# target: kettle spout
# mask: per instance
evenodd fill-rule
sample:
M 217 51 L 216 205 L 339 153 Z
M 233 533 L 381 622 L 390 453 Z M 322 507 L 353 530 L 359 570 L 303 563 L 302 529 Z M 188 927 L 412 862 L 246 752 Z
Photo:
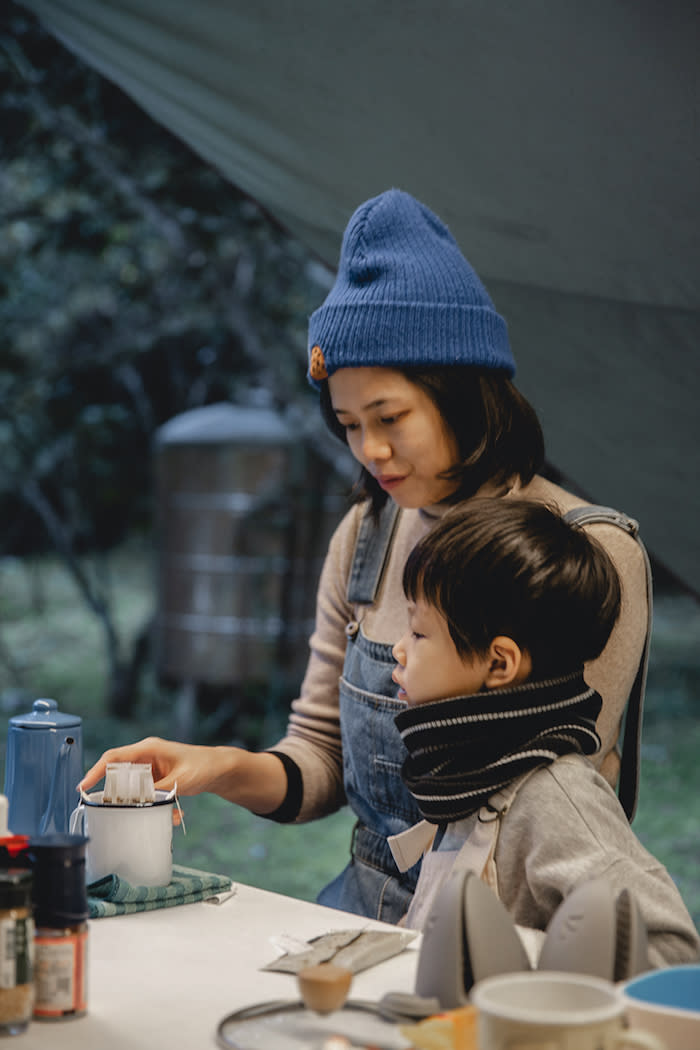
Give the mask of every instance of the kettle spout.
M 68 795 L 71 787 L 68 783 L 68 773 L 72 765 L 70 761 L 75 743 L 74 738 L 67 735 L 59 750 L 54 768 L 50 787 L 48 803 L 39 825 L 39 835 L 55 832 L 66 832 L 68 828 L 68 819 L 75 800 L 69 800 Z

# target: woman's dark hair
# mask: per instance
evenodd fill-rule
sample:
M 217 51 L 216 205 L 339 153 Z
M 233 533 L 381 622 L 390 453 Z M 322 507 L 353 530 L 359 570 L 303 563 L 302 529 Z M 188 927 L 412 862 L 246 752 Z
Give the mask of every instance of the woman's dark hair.
M 458 652 L 463 656 L 486 654 L 493 638 L 501 634 L 511 638 L 531 656 L 533 677 L 541 679 L 572 673 L 602 653 L 619 614 L 622 588 L 614 564 L 602 546 L 579 526 L 568 522 L 544 504 L 516 498 L 479 498 L 449 510 L 411 552 L 404 568 L 403 587 L 409 600 L 424 599 L 444 616 Z
M 525 486 L 541 468 L 544 458 L 544 439 L 539 421 L 533 408 L 503 372 L 455 365 L 430 368 L 393 368 L 428 394 L 456 439 L 460 459 L 443 477 L 456 483 L 449 502 L 459 502 L 472 496 L 487 482 L 504 486 L 516 476 Z M 379 512 L 388 496 L 364 467 L 356 489 L 356 500 L 370 499 L 375 513 Z M 330 430 L 347 444 L 345 431 L 334 414 L 328 384 L 326 380 L 321 384 L 320 405 L 323 418 Z

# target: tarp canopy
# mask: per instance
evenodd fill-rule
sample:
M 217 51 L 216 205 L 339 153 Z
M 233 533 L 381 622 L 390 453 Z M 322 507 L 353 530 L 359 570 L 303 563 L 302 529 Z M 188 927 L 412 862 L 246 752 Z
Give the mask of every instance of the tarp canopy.
M 649 549 L 690 587 L 700 594 L 699 462 L 700 336 L 700 8 L 677 0 L 442 0 L 276 0 L 24 0 L 50 31 L 183 140 L 330 264 L 335 264 L 345 223 L 358 203 L 394 185 L 415 194 L 446 221 L 508 322 L 518 369 L 516 382 L 538 410 L 545 430 L 548 459 L 592 497 L 638 518 Z

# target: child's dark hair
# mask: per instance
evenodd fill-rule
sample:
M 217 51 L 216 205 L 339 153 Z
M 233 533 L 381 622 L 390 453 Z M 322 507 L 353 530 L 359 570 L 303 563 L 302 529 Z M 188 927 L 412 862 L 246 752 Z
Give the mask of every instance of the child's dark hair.
M 456 486 L 449 502 L 458 502 L 471 497 L 487 482 L 504 487 L 516 476 L 525 486 L 541 468 L 544 458 L 544 442 L 540 423 L 533 408 L 502 371 L 456 365 L 427 368 L 392 367 L 425 391 L 435 404 L 457 442 L 460 459 L 444 476 L 454 481 Z M 375 513 L 385 504 L 388 495 L 364 467 L 357 488 L 357 499 L 370 499 Z M 346 435 L 333 410 L 328 384 L 326 380 L 321 384 L 320 399 L 321 413 L 329 429 L 345 443 Z
M 617 571 L 606 551 L 579 526 L 566 522 L 555 510 L 535 501 L 504 498 L 477 498 L 451 510 L 426 534 L 409 555 L 403 574 L 403 589 L 410 600 L 424 599 L 444 616 L 460 656 L 485 655 L 493 638 L 500 634 L 512 638 L 532 659 L 532 678 L 544 679 L 572 673 L 597 657 L 604 648 L 620 612 L 621 586 Z

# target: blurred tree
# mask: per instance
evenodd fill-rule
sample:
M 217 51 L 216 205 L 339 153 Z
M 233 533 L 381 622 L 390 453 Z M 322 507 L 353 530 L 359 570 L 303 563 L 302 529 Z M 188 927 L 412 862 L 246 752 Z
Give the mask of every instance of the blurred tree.
M 116 629 L 105 579 L 85 553 L 105 552 L 136 530 L 148 530 L 151 521 L 151 443 L 159 424 L 186 409 L 221 400 L 246 401 L 252 388 L 264 388 L 280 406 L 307 399 L 303 365 L 307 314 L 323 291 L 316 282 L 322 273 L 300 246 L 271 223 L 262 212 L 111 85 L 60 46 L 33 17 L 12 4 L 0 14 L 0 528 L 0 553 L 23 554 L 51 546 L 61 554 L 82 596 L 102 626 L 108 669 L 108 709 L 126 715 L 133 701 L 135 675 L 144 644 L 125 654 Z

